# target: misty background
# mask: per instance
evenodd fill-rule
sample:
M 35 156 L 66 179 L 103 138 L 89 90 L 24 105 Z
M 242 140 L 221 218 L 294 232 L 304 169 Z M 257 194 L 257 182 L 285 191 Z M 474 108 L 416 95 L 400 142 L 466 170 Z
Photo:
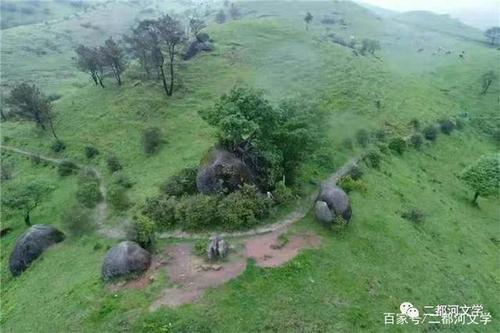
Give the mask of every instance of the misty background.
M 467 24 L 483 30 L 493 26 L 500 26 L 500 0 L 456 0 L 452 1 L 446 0 L 365 0 L 362 1 L 355 1 L 359 3 L 376 6 L 386 9 L 402 12 L 406 11 L 423 10 L 430 11 L 441 14 L 448 14 L 452 17 L 456 18 Z

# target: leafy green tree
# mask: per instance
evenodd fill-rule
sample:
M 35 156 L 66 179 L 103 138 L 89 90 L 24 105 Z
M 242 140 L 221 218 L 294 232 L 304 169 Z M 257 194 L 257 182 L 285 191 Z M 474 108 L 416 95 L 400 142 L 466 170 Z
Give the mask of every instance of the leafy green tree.
M 257 173 L 257 182 L 262 189 L 272 189 L 276 183 L 286 174 L 291 174 L 303 156 L 311 146 L 318 132 L 318 123 L 317 119 L 322 114 L 314 111 L 314 107 L 305 103 L 291 100 L 283 102 L 277 107 L 273 107 L 263 96 L 262 92 L 247 88 L 236 87 L 228 94 L 223 95 L 213 108 L 201 112 L 202 117 L 211 125 L 218 129 L 219 143 L 224 147 L 238 156 Z
M 27 226 L 31 226 L 31 213 L 54 188 L 53 186 L 47 183 L 35 180 L 30 180 L 30 181 L 17 185 L 9 190 L 7 195 L 3 193 L 1 201 L 3 206 L 16 210 L 21 210 L 24 215 L 24 221 Z
M 488 29 L 487 29 L 484 34 L 487 38 L 489 41 L 491 45 L 495 45 L 499 43 L 500 43 L 500 27 L 492 27 Z
M 381 47 L 379 41 L 371 39 L 363 39 L 360 51 L 363 55 L 367 53 L 369 53 L 373 55 L 376 53 L 374 52 L 381 49 Z
M 78 69 L 89 74 L 97 87 L 99 85 L 104 88 L 103 80 L 104 72 L 104 63 L 98 48 L 92 48 L 81 44 L 74 50 L 77 56 L 76 61 L 76 65 Z
M 52 102 L 34 85 L 30 85 L 27 83 L 22 83 L 17 85 L 11 90 L 10 94 L 6 99 L 6 104 L 10 106 L 11 110 L 11 114 L 23 119 L 33 121 L 44 130 L 49 127 L 55 139 L 59 141 L 54 128 L 52 119 L 53 117 Z
M 312 22 L 313 18 L 313 15 L 309 12 L 307 12 L 304 18 L 304 20 L 306 24 L 306 30 L 310 29 L 309 28 L 309 24 Z
M 498 195 L 500 180 L 500 155 L 497 154 L 484 156 L 475 163 L 465 169 L 460 177 L 474 192 L 474 197 L 472 202 L 476 204 L 479 196 L 486 197 L 494 195 Z

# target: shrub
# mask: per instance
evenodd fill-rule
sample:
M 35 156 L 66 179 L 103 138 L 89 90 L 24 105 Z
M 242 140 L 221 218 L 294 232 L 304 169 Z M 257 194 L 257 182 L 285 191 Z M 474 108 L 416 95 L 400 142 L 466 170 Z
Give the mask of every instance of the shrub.
M 51 145 L 51 149 L 55 152 L 60 152 L 65 150 L 66 148 L 66 147 L 63 141 L 59 140 L 57 140 Z
M 58 166 L 58 174 L 61 176 L 68 176 L 75 173 L 78 168 L 78 167 L 74 162 L 67 160 L 63 160 Z
M 108 169 L 111 173 L 118 171 L 122 169 L 122 166 L 120 162 L 116 156 L 111 156 L 107 159 L 107 163 Z
M 158 128 L 152 127 L 154 128 L 149 128 L 144 131 L 143 133 L 142 142 L 144 150 L 146 154 L 151 155 L 157 153 L 162 142 L 161 133 L 161 132 Z
M 352 179 L 356 180 L 360 179 L 363 175 L 363 171 L 361 169 L 358 165 L 354 165 L 351 169 L 349 173 L 349 175 Z
M 134 183 L 130 180 L 127 176 L 120 172 L 115 172 L 113 175 L 113 183 L 122 187 L 126 189 L 128 189 L 132 188 Z
M 220 215 L 221 222 L 225 229 L 232 230 L 253 227 L 262 219 L 268 216 L 270 205 L 270 201 L 264 196 L 258 192 L 254 186 L 244 185 L 240 191 L 234 192 L 228 195 L 221 200 L 217 208 L 218 212 Z
M 78 180 L 78 188 L 76 194 L 77 199 L 80 204 L 87 208 L 93 208 L 103 199 L 102 194 L 99 187 L 99 180 L 95 174 L 92 170 L 82 170 L 79 175 Z
M 209 41 L 210 38 L 208 34 L 204 32 L 201 32 L 196 35 L 196 40 L 201 43 L 203 43 Z
M 12 176 L 10 169 L 3 165 L 1 166 L 0 167 L 0 180 L 4 181 L 9 180 L 13 177 Z
M 439 121 L 439 125 L 441 132 L 449 136 L 454 129 L 455 127 L 455 125 L 452 120 L 446 119 L 444 119 Z
M 180 224 L 182 229 L 187 230 L 201 230 L 218 224 L 218 213 L 217 208 L 218 196 L 211 196 L 200 194 L 195 195 L 182 198 L 175 207 L 175 218 L 178 224 Z
M 424 140 L 422 135 L 418 133 L 414 134 L 410 137 L 410 142 L 413 147 L 417 149 L 419 149 L 422 145 Z
M 55 101 L 61 98 L 63 96 L 57 93 L 52 93 L 47 96 L 47 99 L 51 102 Z
M 364 158 L 365 163 L 370 167 L 377 169 L 380 167 L 381 157 L 380 153 L 374 150 L 370 151 L 369 151 Z
M 388 147 L 392 150 L 399 154 L 403 154 L 406 149 L 406 143 L 404 139 L 399 137 L 395 137 L 397 138 L 393 138 L 389 143 Z
M 342 141 L 342 147 L 343 147 L 348 150 L 352 150 L 353 148 L 353 142 L 351 138 L 347 138 Z
M 465 126 L 465 125 L 464 121 L 460 119 L 456 119 L 455 124 L 456 129 L 458 130 L 462 130 Z
M 88 158 L 86 159 L 91 159 L 97 156 L 99 153 L 98 149 L 93 146 L 87 145 L 89 146 L 85 146 L 84 151 L 85 149 L 85 156 Z
M 355 180 L 350 176 L 344 176 L 346 177 L 342 177 L 339 183 L 339 186 L 347 193 L 351 192 L 352 191 L 357 191 L 363 193 L 367 192 L 367 188 L 366 183 L 361 180 Z
M 356 140 L 358 144 L 362 147 L 366 147 L 368 144 L 370 140 L 370 137 L 368 131 L 364 129 L 361 129 L 357 131 L 355 137 L 356 135 Z
M 433 126 L 431 125 L 425 128 L 424 128 L 423 132 L 425 139 L 429 140 L 430 141 L 435 141 L 437 137 L 438 133 L 437 129 Z
M 148 218 L 142 215 L 138 215 L 140 216 L 135 216 L 131 227 L 128 232 L 128 238 L 138 243 L 142 247 L 149 250 L 154 247 L 155 239 L 155 224 Z
M 165 194 L 173 196 L 179 196 L 188 194 L 193 194 L 197 192 L 196 181 L 197 171 L 197 167 L 188 167 L 183 169 L 175 175 L 169 178 L 161 187 L 161 189 Z
M 126 192 L 126 188 L 123 187 L 119 185 L 113 184 L 108 190 L 108 201 L 116 211 L 123 211 L 129 209 L 132 204 Z
M 286 187 L 285 182 L 281 181 L 276 184 L 274 191 L 272 193 L 274 201 L 278 204 L 282 204 L 289 201 L 293 199 L 293 194 L 290 188 Z
M 176 225 L 175 210 L 176 206 L 178 202 L 175 197 L 161 196 L 156 197 L 147 199 L 142 209 L 142 213 L 146 216 L 150 218 L 158 227 L 160 229 L 172 228 Z
M 416 223 L 422 222 L 424 219 L 424 215 L 420 210 L 416 209 L 411 209 L 407 211 L 403 213 L 402 213 L 401 217 L 409 221 Z
M 79 205 L 74 205 L 64 210 L 61 216 L 61 221 L 63 225 L 65 225 L 70 234 L 74 236 L 79 236 L 92 233 L 95 229 L 95 224 L 91 217 L 93 216 L 92 211 L 83 207 Z
M 374 135 L 377 140 L 381 142 L 384 142 L 386 138 L 387 134 L 385 130 L 386 129 L 380 129 L 376 131 L 375 131 Z
M 415 119 L 412 119 L 409 123 L 412 128 L 416 130 L 419 130 L 420 128 L 420 121 L 418 119 L 414 118 Z
M 202 257 L 205 257 L 207 254 L 207 248 L 208 240 L 200 239 L 201 240 L 197 240 L 194 245 L 194 251 L 195 255 Z

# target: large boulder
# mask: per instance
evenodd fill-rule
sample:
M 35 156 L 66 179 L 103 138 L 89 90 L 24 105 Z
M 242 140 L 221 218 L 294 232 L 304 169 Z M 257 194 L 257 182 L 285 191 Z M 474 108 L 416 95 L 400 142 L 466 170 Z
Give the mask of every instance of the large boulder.
M 147 270 L 151 263 L 151 254 L 136 243 L 131 241 L 123 241 L 110 249 L 107 253 L 102 268 L 102 276 L 104 280 L 109 280 L 115 278 L 124 277 L 133 274 L 141 273 Z
M 184 60 L 188 60 L 192 58 L 202 51 L 207 52 L 213 51 L 214 47 L 212 43 L 211 42 L 207 40 L 205 41 L 201 41 L 197 39 L 197 40 L 192 41 L 187 49 L 186 53 L 182 56 Z
M 9 258 L 9 266 L 11 273 L 15 276 L 19 276 L 22 272 L 28 268 L 30 264 L 40 256 L 47 248 L 56 243 L 63 241 L 65 237 L 64 233 L 49 225 L 43 225 L 39 224 L 31 227 L 20 236 L 16 242 L 14 249 Z
M 334 217 L 328 206 L 326 202 L 322 201 L 317 201 L 315 205 L 315 216 L 317 220 L 323 223 L 330 223 L 333 221 Z
M 224 258 L 227 254 L 229 250 L 229 247 L 226 241 L 220 237 L 216 236 L 212 238 L 211 239 L 207 249 L 207 255 L 209 260 L 213 260 L 220 259 Z
M 244 162 L 237 158 L 235 155 L 223 150 L 212 150 L 204 160 L 198 171 L 196 182 L 198 191 L 205 194 L 219 193 L 223 191 L 232 192 L 240 188 L 243 184 L 252 183 L 251 171 Z
M 340 215 L 344 220 L 349 221 L 351 217 L 352 213 L 349 199 L 347 195 L 342 189 L 337 186 L 333 184 L 328 183 L 322 185 L 321 190 L 316 200 L 325 202 L 332 214 L 334 218 Z

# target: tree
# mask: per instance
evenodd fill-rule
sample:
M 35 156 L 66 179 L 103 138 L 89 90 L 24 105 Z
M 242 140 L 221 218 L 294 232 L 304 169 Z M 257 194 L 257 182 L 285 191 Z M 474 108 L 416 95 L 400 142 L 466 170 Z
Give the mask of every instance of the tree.
M 223 9 L 222 9 L 216 14 L 215 19 L 215 21 L 220 24 L 224 23 L 226 20 L 226 15 Z
M 294 101 L 284 101 L 277 107 L 273 107 L 263 96 L 262 92 L 246 88 L 238 87 L 232 89 L 230 93 L 222 96 L 213 108 L 202 111 L 201 115 L 208 123 L 218 129 L 219 144 L 240 157 L 257 175 L 257 182 L 262 189 L 272 189 L 276 183 L 282 179 L 283 175 L 292 174 L 294 168 L 303 157 L 304 152 L 311 146 L 312 139 L 317 131 L 318 117 L 322 113 L 314 112 L 313 107 Z M 315 130 L 312 124 L 316 125 Z
M 375 51 L 380 50 L 381 48 L 379 41 L 371 39 L 363 39 L 360 51 L 363 55 L 367 53 L 367 52 L 373 55 L 374 55 Z
M 121 75 L 125 68 L 126 64 L 123 49 L 110 37 L 105 41 L 104 46 L 99 47 L 99 51 L 103 64 L 111 69 L 118 83 L 118 85 L 122 85 Z
M 2 195 L 2 205 L 9 208 L 23 211 L 24 217 L 24 221 L 27 226 L 31 226 L 31 213 L 54 188 L 53 186 L 43 182 L 32 180 L 19 184 L 18 184 L 9 191 L 8 195 Z
M 487 29 L 484 34 L 489 41 L 489 42 L 491 45 L 495 45 L 500 43 L 500 27 L 493 27 L 488 29 Z
M 307 12 L 304 18 L 304 20 L 306 23 L 306 30 L 310 29 L 309 28 L 309 24 L 312 22 L 313 18 L 312 14 L 309 12 Z
M 194 17 L 189 20 L 189 25 L 191 32 L 193 35 L 193 37 L 196 37 L 200 32 L 203 29 L 207 26 L 204 20 L 201 19 L 196 17 Z
M 138 27 L 132 30 L 132 34 L 124 36 L 123 40 L 124 40 L 127 46 L 127 50 L 133 58 L 137 59 L 143 68 L 146 74 L 147 79 L 151 77 L 151 72 L 154 68 L 152 58 L 150 41 L 146 26 L 147 21 L 141 21 Z
M 482 95 L 486 94 L 490 86 L 493 82 L 494 81 L 498 79 L 498 78 L 497 74 L 493 71 L 488 71 L 487 73 L 483 74 L 481 78 L 482 80 L 482 91 L 481 93 Z
M 52 104 L 50 101 L 35 85 L 31 85 L 27 83 L 22 83 L 17 85 L 11 90 L 10 94 L 6 99 L 6 104 L 11 107 L 11 114 L 15 115 L 22 119 L 33 121 L 45 131 L 48 125 L 55 139 L 59 141 L 54 128 L 52 119 L 53 117 Z
M 104 64 L 98 48 L 90 48 L 80 44 L 75 50 L 77 57 L 76 62 L 77 68 L 84 72 L 89 73 L 95 84 L 97 86 L 99 85 L 104 88 L 103 81 L 104 68 Z
M 500 161 L 500 155 L 496 154 L 481 157 L 477 162 L 465 169 L 460 177 L 464 183 L 470 187 L 474 192 L 473 203 L 476 204 L 479 196 L 486 197 L 498 194 L 500 181 L 500 169 L 499 165 Z

